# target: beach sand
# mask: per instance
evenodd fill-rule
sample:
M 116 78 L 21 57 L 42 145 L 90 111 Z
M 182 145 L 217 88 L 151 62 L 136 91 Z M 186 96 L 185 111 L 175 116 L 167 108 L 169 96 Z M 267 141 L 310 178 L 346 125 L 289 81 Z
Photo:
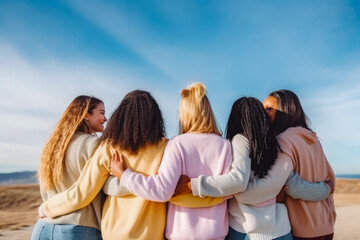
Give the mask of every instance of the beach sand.
M 18 185 L 16 186 L 0 186 L 0 240 L 15 240 L 30 239 L 33 227 L 37 218 L 37 208 L 41 202 L 38 185 Z M 341 179 L 337 179 L 335 192 L 334 196 L 337 216 L 334 239 L 337 240 L 356 240 L 360 239 L 360 224 L 358 218 L 360 215 L 360 180 Z

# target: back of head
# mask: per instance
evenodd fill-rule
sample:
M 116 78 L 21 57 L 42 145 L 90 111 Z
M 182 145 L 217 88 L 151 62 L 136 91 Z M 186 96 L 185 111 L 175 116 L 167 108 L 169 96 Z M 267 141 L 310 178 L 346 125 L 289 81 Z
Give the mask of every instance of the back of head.
M 52 189 L 58 183 L 62 181 L 64 164 L 64 158 L 66 150 L 71 139 L 76 131 L 87 133 L 90 133 L 90 129 L 84 119 L 87 113 L 91 114 L 93 109 L 95 109 L 97 105 L 103 102 L 97 98 L 83 95 L 82 95 L 75 98 L 69 105 L 62 115 L 54 131 L 48 140 L 42 151 L 40 167 L 38 173 L 42 186 L 45 190 Z
M 214 133 L 220 135 L 222 135 L 218 129 L 214 115 L 209 101 L 206 95 L 206 89 L 203 83 L 194 83 L 189 87 L 181 90 L 181 97 L 179 109 L 179 118 L 180 122 L 179 124 L 180 128 L 179 130 L 180 134 L 191 132 L 204 133 Z
M 162 115 L 158 105 L 154 98 L 147 91 L 136 90 L 127 94 L 110 118 L 106 128 L 103 133 L 102 138 L 103 141 L 108 141 L 111 145 L 115 147 L 117 146 L 131 154 L 135 154 L 142 148 L 149 144 L 158 144 L 165 136 L 165 130 Z
M 251 169 L 254 170 L 255 175 L 259 176 L 260 178 L 266 175 L 268 171 L 274 163 L 277 156 L 277 143 L 274 132 L 272 131 L 267 114 L 262 104 L 258 99 L 250 97 L 242 97 L 235 101 L 232 107 L 230 115 L 228 120 L 226 132 L 226 137 L 231 141 L 236 134 L 241 134 L 249 140 L 250 147 Z
M 277 102 L 278 107 L 273 124 L 273 127 L 276 134 L 279 134 L 286 130 L 287 128 L 300 126 L 310 130 L 307 121 L 308 119 L 303 109 L 299 99 L 295 93 L 289 90 L 279 90 L 271 93 L 268 95 L 275 98 Z

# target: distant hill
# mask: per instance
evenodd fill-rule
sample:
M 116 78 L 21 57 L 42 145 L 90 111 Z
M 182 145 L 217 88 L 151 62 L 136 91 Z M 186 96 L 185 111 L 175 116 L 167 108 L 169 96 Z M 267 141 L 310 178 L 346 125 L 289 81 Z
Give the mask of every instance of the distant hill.
M 4 173 L 0 173 L 0 185 L 16 184 L 20 184 L 37 183 L 36 171 L 24 171 L 22 172 Z

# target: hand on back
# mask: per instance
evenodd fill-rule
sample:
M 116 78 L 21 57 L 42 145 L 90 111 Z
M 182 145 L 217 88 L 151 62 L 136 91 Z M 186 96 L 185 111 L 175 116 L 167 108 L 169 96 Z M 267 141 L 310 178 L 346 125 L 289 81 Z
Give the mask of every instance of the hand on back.
M 115 151 L 112 156 L 111 162 L 109 170 L 110 170 L 110 174 L 120 179 L 125 170 L 126 170 L 125 165 L 125 161 L 123 155 L 118 153 L 119 152 Z

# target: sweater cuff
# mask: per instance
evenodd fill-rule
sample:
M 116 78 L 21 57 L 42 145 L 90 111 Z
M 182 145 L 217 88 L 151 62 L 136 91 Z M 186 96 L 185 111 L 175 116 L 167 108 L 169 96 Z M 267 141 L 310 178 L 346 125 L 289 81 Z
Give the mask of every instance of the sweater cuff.
M 199 189 L 200 191 L 199 185 L 200 181 L 200 177 L 196 178 L 192 178 L 191 180 L 191 184 L 193 196 L 200 196 L 200 194 Z
M 44 203 L 42 203 L 39 208 L 38 210 L 38 214 L 40 218 L 42 218 L 46 217 L 46 214 L 44 212 Z
M 46 217 L 53 218 L 50 213 L 47 205 L 46 202 L 43 202 L 40 207 L 39 210 L 39 214 L 42 214 L 41 218 L 42 217 Z
M 128 182 L 130 178 L 130 177 L 133 172 L 128 168 L 129 169 L 126 169 L 122 175 L 120 180 L 120 184 L 126 187 L 127 189 L 128 187 Z

